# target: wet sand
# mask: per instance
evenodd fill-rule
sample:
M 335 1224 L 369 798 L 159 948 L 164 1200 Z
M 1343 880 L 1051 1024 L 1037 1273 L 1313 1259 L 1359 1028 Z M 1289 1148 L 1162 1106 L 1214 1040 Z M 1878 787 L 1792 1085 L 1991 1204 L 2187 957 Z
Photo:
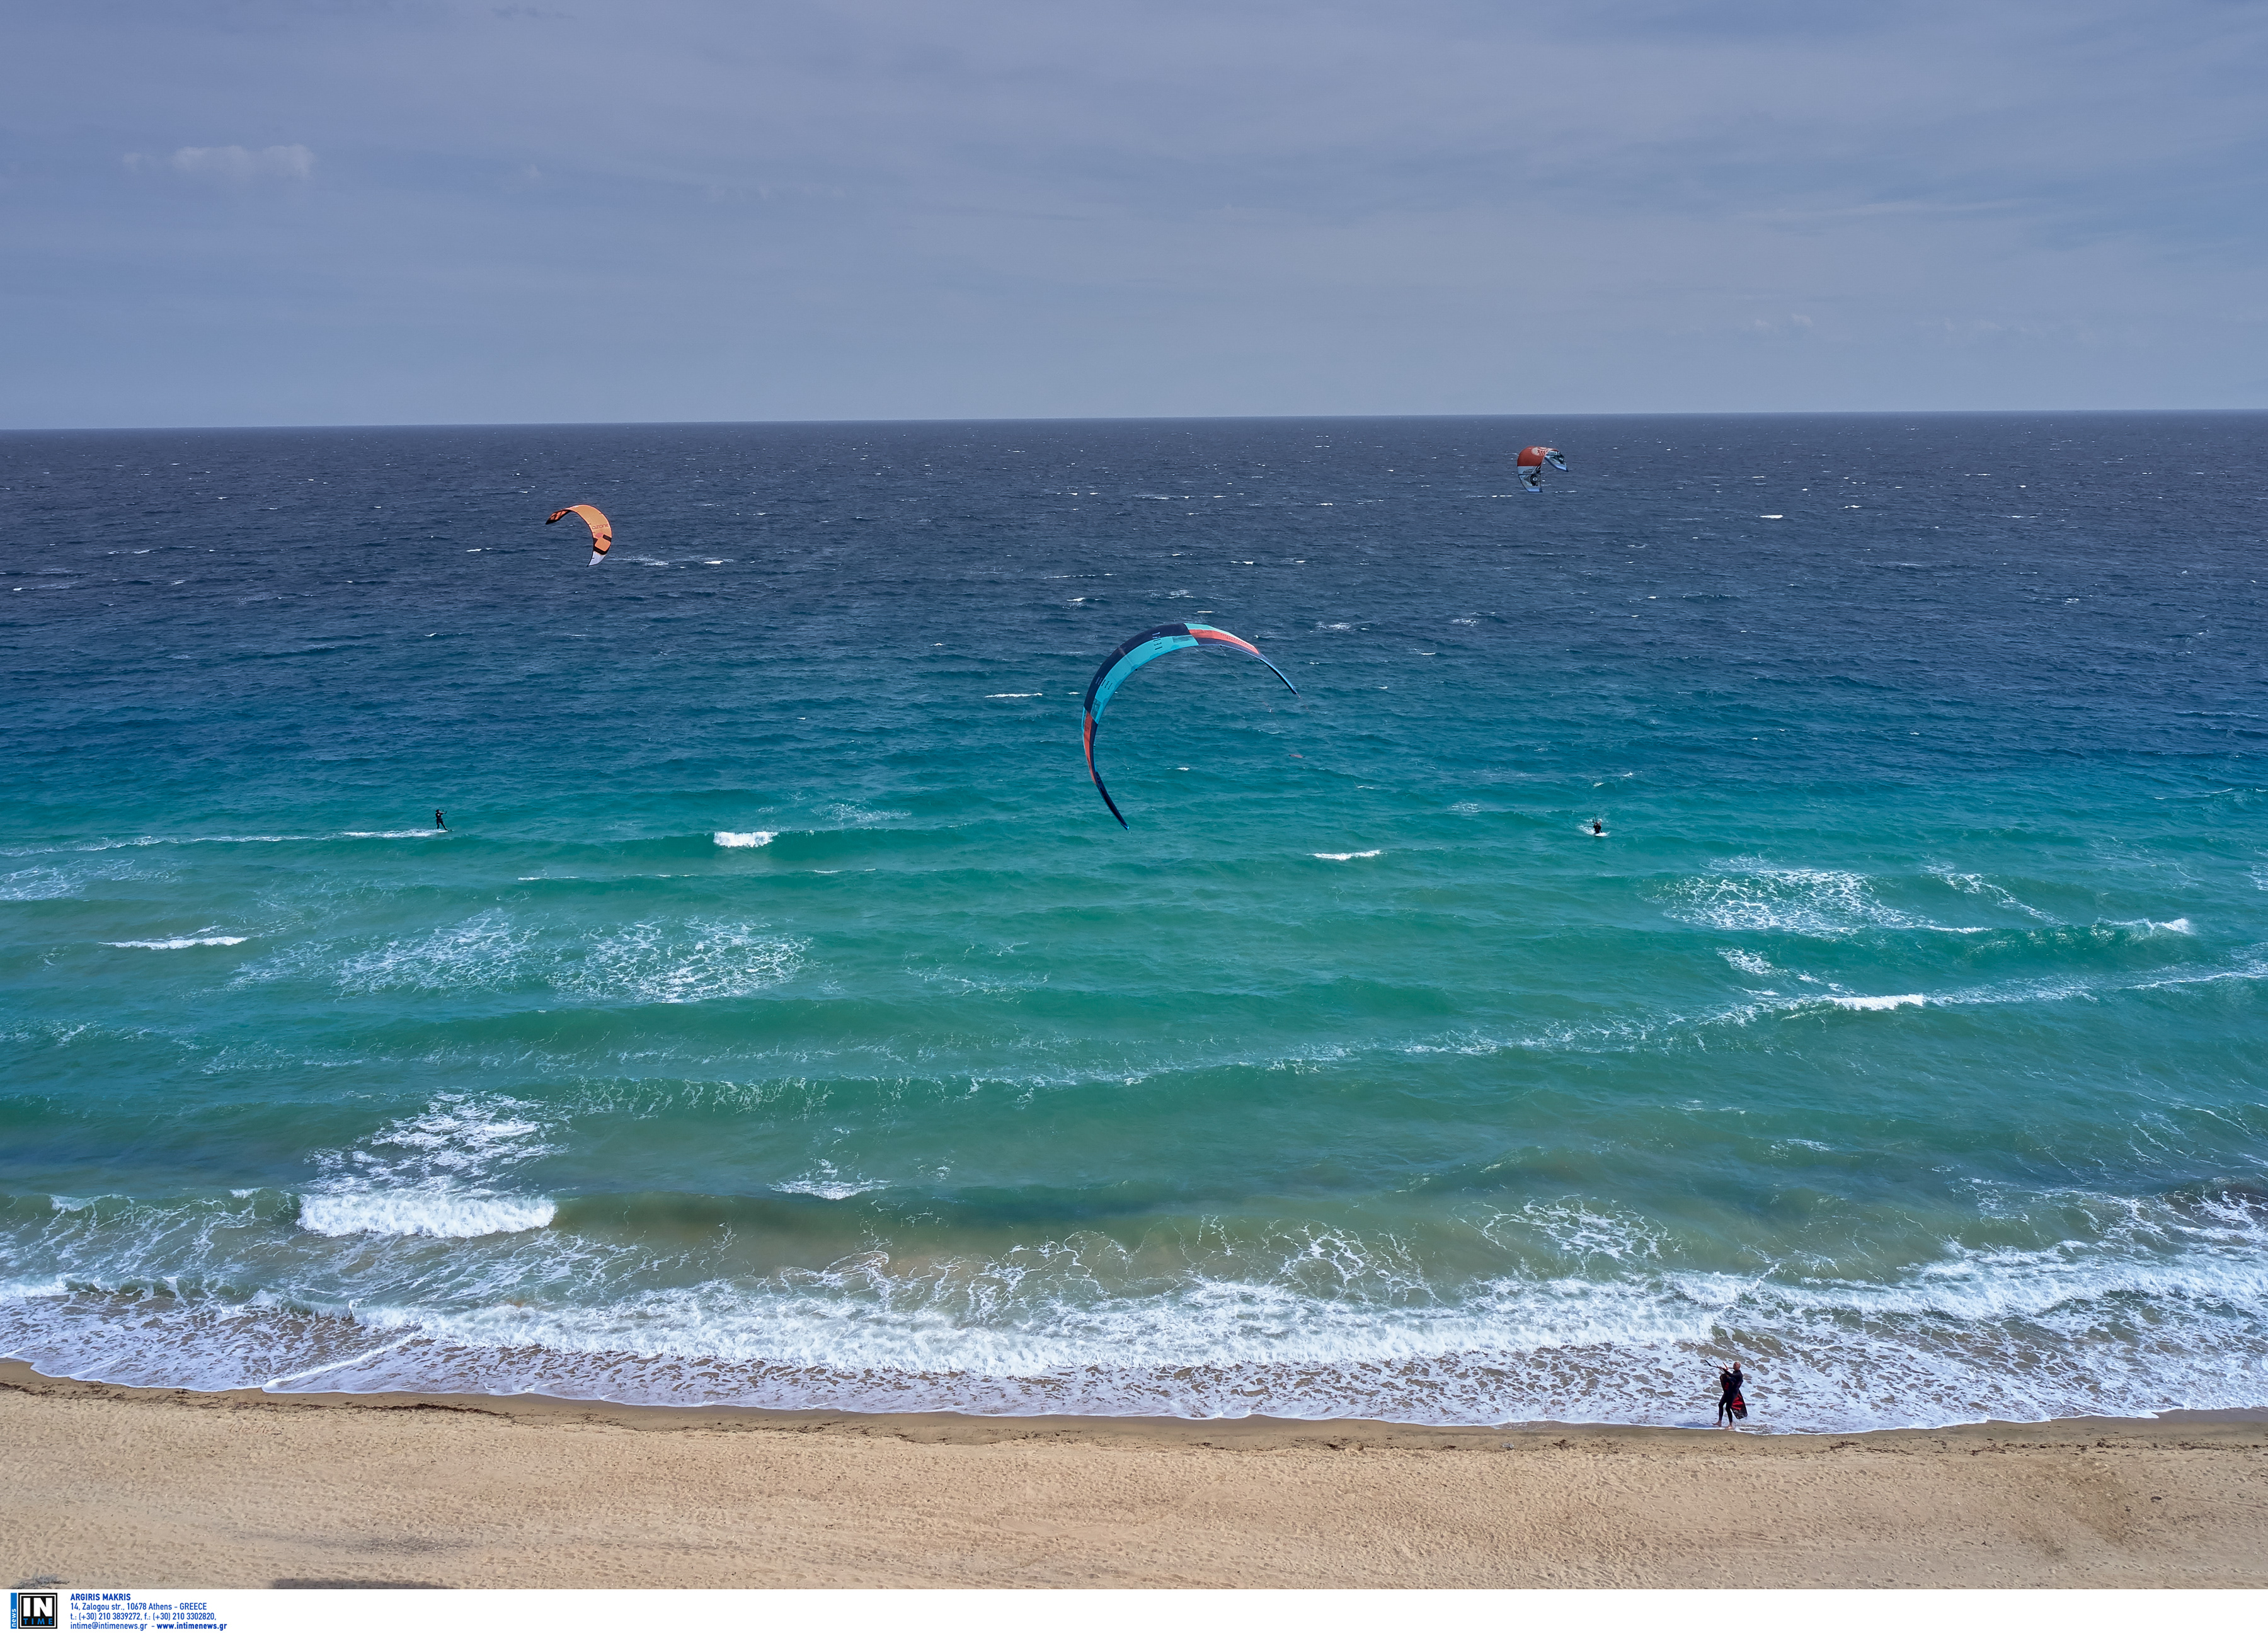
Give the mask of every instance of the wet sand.
M 19 1363 L 0 1363 L 0 1433 L 13 1477 L 0 1486 L 0 1569 L 11 1582 L 50 1576 L 74 1586 L 228 1587 L 396 1584 L 444 1586 L 2268 1586 L 2268 1412 L 1820 1436 L 1556 1425 L 1438 1431 L 1381 1424 L 838 1415 L 624 1408 L 530 1397 L 283 1395 L 139 1389 L 44 1379 Z

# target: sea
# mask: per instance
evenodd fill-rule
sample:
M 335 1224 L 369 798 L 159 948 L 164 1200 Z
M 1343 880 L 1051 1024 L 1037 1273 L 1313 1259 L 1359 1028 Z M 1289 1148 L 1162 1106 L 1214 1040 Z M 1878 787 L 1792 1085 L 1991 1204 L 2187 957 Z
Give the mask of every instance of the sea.
M 666 425 L 10 433 L 1 436 L 0 1352 L 55 1376 L 203 1389 L 467 1392 L 785 1410 L 1707 1424 L 1720 1364 L 1745 1362 L 1751 1428 L 1803 1432 L 2268 1406 L 2268 415 L 2171 413 Z M 1080 699 L 1097 662 L 1133 633 L 1191 620 L 1253 641 L 1299 688 L 1225 647 L 1169 653 L 1116 694 L 1096 743 L 1123 830 L 1086 777 Z M 594 568 L 582 526 L 544 517 L 581 501 L 610 515 L 617 543 Z M 1569 460 L 1525 493 L 1512 457 L 1541 441 Z

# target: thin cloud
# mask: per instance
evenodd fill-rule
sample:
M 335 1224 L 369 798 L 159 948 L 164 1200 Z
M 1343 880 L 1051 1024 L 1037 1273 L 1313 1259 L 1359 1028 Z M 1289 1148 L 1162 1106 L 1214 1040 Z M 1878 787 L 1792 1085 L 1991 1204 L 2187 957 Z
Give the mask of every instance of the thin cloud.
M 251 149 L 239 145 L 211 147 L 181 147 L 165 158 L 134 152 L 123 156 L 127 169 L 143 173 L 176 173 L 182 175 L 237 182 L 269 180 L 310 180 L 316 161 L 313 150 L 297 144 Z

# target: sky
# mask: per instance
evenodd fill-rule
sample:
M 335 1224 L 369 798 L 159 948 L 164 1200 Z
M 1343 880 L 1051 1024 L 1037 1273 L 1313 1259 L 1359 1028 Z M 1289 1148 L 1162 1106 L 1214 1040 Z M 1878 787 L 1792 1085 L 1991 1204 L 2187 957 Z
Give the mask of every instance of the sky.
M 0 427 L 1206 416 L 2268 407 L 2268 0 L 2005 0 L 1827 5 L 1814 0 L 666 0 L 462 4 L 447 0 L 3 0 L 8 95 L 0 101 Z

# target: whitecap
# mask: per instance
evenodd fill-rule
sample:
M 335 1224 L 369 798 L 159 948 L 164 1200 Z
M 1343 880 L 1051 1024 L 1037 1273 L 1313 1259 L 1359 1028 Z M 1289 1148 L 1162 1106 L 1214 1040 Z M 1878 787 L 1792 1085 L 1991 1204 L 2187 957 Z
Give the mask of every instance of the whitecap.
M 1829 1001 L 1839 1007 L 1857 1011 L 1885 1011 L 1908 1005 L 1923 1006 L 1928 1002 L 1925 994 L 1912 994 L 1881 996 L 1859 996 L 1835 995 Z
M 718 846 L 729 849 L 755 848 L 768 845 L 777 837 L 777 831 L 757 831 L 742 832 L 718 831 L 712 835 L 713 843 Z
M 512 1098 L 455 1094 L 438 1097 L 421 1112 L 396 1120 L 342 1152 L 318 1153 L 315 1161 L 325 1177 L 301 1195 L 298 1222 L 304 1229 L 327 1237 L 366 1234 L 461 1239 L 540 1229 L 549 1225 L 557 1211 L 551 1198 L 503 1189 L 492 1182 L 504 1173 L 553 1152 L 537 1109 Z
M 545 1197 L 476 1196 L 437 1189 L 424 1191 L 364 1192 L 310 1196 L 303 1198 L 298 1222 L 304 1229 L 327 1237 L 362 1233 L 459 1239 L 542 1229 L 549 1225 L 556 1213 L 556 1203 Z
M 106 942 L 104 946 L 160 950 L 173 950 L 197 946 L 236 946 L 248 939 L 242 936 L 214 936 L 210 937 L 178 937 L 170 938 Z
M 2133 931 L 2141 935 L 2166 934 L 2179 935 L 2194 935 L 2191 921 L 2185 916 L 2166 921 L 2154 921 L 2146 918 L 2136 921 L 2116 921 L 2111 923 L 2119 928 Z
M 774 1185 L 773 1189 L 779 1193 L 812 1196 L 828 1200 L 842 1200 L 865 1193 L 883 1189 L 884 1181 L 843 1178 L 832 1163 L 821 1159 L 811 1174 Z
M 394 941 L 342 961 L 336 968 L 336 984 L 346 992 L 374 993 L 392 990 L 437 991 L 508 986 L 527 978 L 534 936 L 513 926 L 501 911 L 491 909 L 453 925 Z M 274 966 L 247 972 L 247 981 L 272 972 L 284 975 L 306 961 L 306 954 L 288 954 Z
M 1871 881 L 1861 873 L 1843 870 L 1776 866 L 1749 859 L 1735 859 L 1715 872 L 1679 881 L 1668 891 L 1665 911 L 1672 917 L 1724 931 L 1774 931 L 1822 938 L 1848 936 L 1867 929 L 1924 931 L 1958 934 L 1983 934 L 1984 927 L 1942 926 L 1889 907 L 1876 899 Z
M 744 997 L 790 979 L 800 969 L 807 943 L 797 938 L 767 936 L 749 925 L 695 923 L 680 928 L 641 923 L 622 928 L 587 944 L 579 970 L 562 974 L 559 987 L 598 997 L 626 998 L 641 1002 L 674 1004 Z
M 1314 857 L 1322 860 L 1345 861 L 1379 857 L 1383 854 L 1381 849 L 1341 853 L 1313 853 Z

